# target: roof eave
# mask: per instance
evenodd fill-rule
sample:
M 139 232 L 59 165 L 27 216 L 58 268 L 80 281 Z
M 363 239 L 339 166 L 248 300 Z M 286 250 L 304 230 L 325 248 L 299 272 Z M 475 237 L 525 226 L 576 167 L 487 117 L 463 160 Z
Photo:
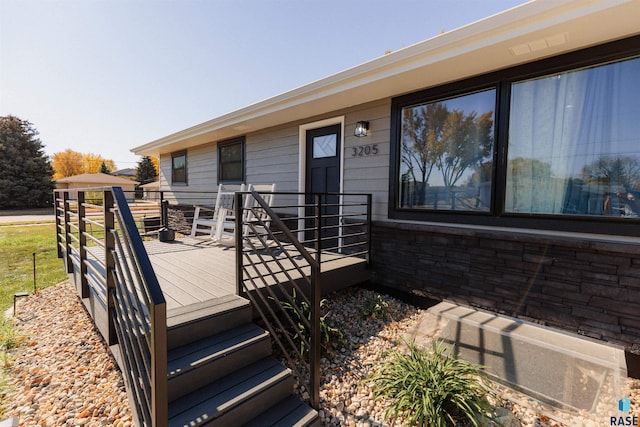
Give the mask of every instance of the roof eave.
M 376 100 L 523 63 L 640 33 L 636 21 L 640 8 L 640 2 L 633 0 L 601 0 L 586 2 L 582 0 L 558 0 L 554 1 L 533 1 L 413 45 L 346 70 L 191 127 L 132 149 L 137 155 L 155 155 L 223 139 Z M 533 43 L 547 40 L 556 40 L 543 49 L 531 49 L 528 53 L 525 48 Z M 585 23 L 597 18 L 601 22 L 596 28 L 585 28 Z M 615 25 L 602 25 L 601 18 L 610 18 Z M 430 78 L 418 74 L 428 66 Z M 467 67 L 454 67 L 463 62 Z

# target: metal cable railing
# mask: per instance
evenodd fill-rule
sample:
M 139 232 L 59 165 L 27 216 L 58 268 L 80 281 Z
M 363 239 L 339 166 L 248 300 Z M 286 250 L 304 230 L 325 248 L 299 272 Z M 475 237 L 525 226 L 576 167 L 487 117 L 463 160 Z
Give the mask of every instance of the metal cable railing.
M 64 258 L 68 273 L 72 273 L 80 296 L 92 300 L 88 307 L 98 327 L 109 345 L 118 344 L 121 368 L 132 396 L 132 409 L 139 425 L 152 426 L 166 426 L 168 417 L 167 372 L 167 334 L 166 303 L 136 225 L 125 194 L 119 186 L 101 189 L 79 190 L 56 190 L 56 222 L 59 257 Z
M 123 192 L 116 186 L 113 190 L 114 206 L 113 211 L 118 224 L 110 230 L 113 238 L 113 245 L 110 249 L 113 256 L 113 287 L 110 291 L 114 302 L 110 307 L 121 354 L 134 400 L 138 406 L 137 413 L 142 424 L 150 426 L 166 425 L 168 417 L 167 370 L 167 328 L 166 303 Z
M 321 349 L 320 320 L 320 306 L 322 283 L 321 268 L 323 263 L 338 262 L 347 258 L 363 258 L 367 260 L 370 248 L 371 195 L 353 194 L 323 194 L 269 193 L 284 202 L 276 205 L 267 203 L 256 191 L 249 193 L 236 193 L 235 208 L 236 228 L 236 244 L 238 294 L 248 298 L 271 334 L 282 356 L 301 384 L 307 388 L 309 404 L 319 410 L 320 357 Z

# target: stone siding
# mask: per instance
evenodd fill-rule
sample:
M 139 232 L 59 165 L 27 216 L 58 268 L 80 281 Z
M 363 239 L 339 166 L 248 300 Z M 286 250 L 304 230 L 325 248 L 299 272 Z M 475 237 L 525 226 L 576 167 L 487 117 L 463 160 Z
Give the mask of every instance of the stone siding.
M 388 222 L 376 222 L 373 227 L 372 282 L 413 294 L 448 300 L 524 319 L 624 346 L 628 352 L 640 354 L 640 245 L 624 238 L 616 240 L 590 239 L 586 236 L 565 234 L 559 235 L 529 233 Z

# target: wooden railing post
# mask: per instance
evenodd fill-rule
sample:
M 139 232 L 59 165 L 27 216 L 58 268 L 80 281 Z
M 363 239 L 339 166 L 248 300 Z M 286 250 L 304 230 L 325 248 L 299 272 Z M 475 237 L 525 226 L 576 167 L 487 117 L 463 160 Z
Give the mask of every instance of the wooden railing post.
M 74 273 L 74 269 L 73 265 L 71 247 L 71 228 L 70 224 L 69 203 L 69 191 L 64 191 L 63 194 L 64 218 L 65 240 L 66 261 L 67 273 Z
M 79 291 L 81 298 L 89 298 L 89 289 L 87 277 L 87 264 L 86 266 L 87 256 L 86 220 L 85 191 L 78 191 L 77 195 L 78 211 L 79 245 L 80 267 L 80 287 Z
M 105 261 L 105 277 L 107 305 L 108 333 L 107 341 L 109 346 L 115 344 L 117 340 L 115 329 L 115 322 L 113 318 L 114 304 L 115 280 L 114 276 L 115 262 L 113 254 L 115 247 L 115 240 L 113 232 L 115 225 L 113 210 L 114 204 L 114 197 L 111 189 L 104 189 L 103 194 L 104 222 L 104 239 Z

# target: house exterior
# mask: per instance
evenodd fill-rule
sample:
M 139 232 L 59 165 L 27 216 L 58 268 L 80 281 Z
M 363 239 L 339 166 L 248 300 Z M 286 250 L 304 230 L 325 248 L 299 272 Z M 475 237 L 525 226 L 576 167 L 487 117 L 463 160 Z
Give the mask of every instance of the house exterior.
M 127 178 L 123 178 L 102 173 L 86 173 L 84 174 L 76 175 L 59 179 L 56 182 L 56 189 L 83 189 L 95 187 L 101 187 L 120 186 L 131 201 L 134 199 L 134 191 L 139 182 Z
M 181 191 L 214 191 L 219 183 L 276 183 L 279 191 L 363 192 L 373 194 L 372 282 L 405 292 L 447 300 L 529 320 L 625 347 L 630 365 L 640 366 L 640 211 L 636 206 L 640 187 L 640 0 L 562 0 L 530 2 L 274 97 L 134 148 L 134 154 L 160 158 L 160 190 L 179 199 Z M 357 126 L 366 136 L 355 136 Z
M 154 181 L 139 186 L 143 189 L 143 199 L 147 201 L 160 201 L 159 189 L 160 191 L 160 185 L 159 181 Z

